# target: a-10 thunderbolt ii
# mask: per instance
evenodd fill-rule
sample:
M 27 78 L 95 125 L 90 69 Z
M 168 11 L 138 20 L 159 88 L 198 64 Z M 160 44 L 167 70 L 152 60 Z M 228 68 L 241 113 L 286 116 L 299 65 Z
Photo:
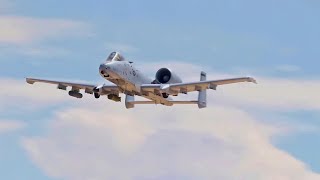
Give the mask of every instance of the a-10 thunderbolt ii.
M 161 68 L 156 72 L 155 79 L 151 79 L 144 75 L 143 71 L 136 69 L 131 61 L 127 61 L 119 52 L 112 52 L 108 57 L 106 61 L 100 65 L 99 70 L 100 75 L 105 79 L 113 83 L 112 85 L 103 84 L 101 85 L 94 85 L 64 81 L 58 81 L 34 78 L 26 78 L 26 81 L 30 84 L 37 82 L 53 84 L 57 85 L 58 89 L 67 90 L 67 87 L 71 87 L 69 95 L 76 98 L 81 98 L 84 96 L 79 92 L 83 89 L 85 93 L 94 94 L 95 99 L 105 95 L 110 99 L 117 102 L 121 101 L 120 93 L 125 94 L 125 104 L 126 108 L 133 108 L 137 104 L 161 104 L 167 106 L 171 106 L 177 104 L 197 104 L 199 108 L 205 108 L 207 104 L 206 90 L 211 89 L 216 90 L 217 86 L 234 83 L 245 82 L 250 82 L 257 83 L 252 77 L 244 77 L 228 79 L 214 80 L 206 80 L 206 72 L 200 72 L 200 81 L 190 82 L 182 82 L 181 78 L 168 68 Z M 194 91 L 198 91 L 198 99 L 194 101 L 176 101 L 171 98 L 171 96 L 177 96 L 180 94 L 186 94 Z M 140 96 L 148 99 L 144 101 L 135 101 L 135 96 Z

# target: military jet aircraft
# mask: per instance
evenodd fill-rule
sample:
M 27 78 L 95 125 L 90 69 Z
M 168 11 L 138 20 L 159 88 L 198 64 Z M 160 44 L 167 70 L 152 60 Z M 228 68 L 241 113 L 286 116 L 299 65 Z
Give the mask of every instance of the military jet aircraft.
M 251 77 L 244 77 L 228 79 L 214 80 L 207 80 L 205 71 L 200 73 L 200 80 L 195 82 L 182 82 L 181 78 L 171 70 L 168 68 L 162 68 L 157 71 L 154 79 L 149 78 L 143 74 L 143 71 L 137 69 L 133 66 L 133 62 L 125 60 L 125 58 L 118 52 L 112 52 L 108 57 L 105 62 L 100 65 L 99 70 L 100 76 L 114 84 L 110 85 L 105 84 L 99 85 L 93 85 L 73 82 L 42 79 L 34 78 L 26 78 L 26 82 L 30 84 L 37 82 L 53 84 L 57 85 L 57 88 L 63 90 L 67 90 L 67 86 L 72 88 L 68 91 L 69 95 L 76 98 L 82 98 L 83 94 L 79 92 L 84 89 L 84 93 L 93 94 L 95 98 L 106 95 L 109 99 L 117 102 L 121 101 L 120 93 L 125 94 L 125 104 L 126 108 L 133 108 L 137 104 L 161 104 L 167 106 L 171 106 L 177 104 L 197 104 L 199 108 L 205 108 L 207 105 L 207 89 L 211 89 L 216 90 L 217 86 L 234 83 L 245 82 L 251 82 L 256 83 L 255 79 Z M 186 94 L 194 91 L 198 91 L 198 99 L 193 101 L 174 101 L 171 96 L 177 96 L 180 94 Z M 134 96 L 140 96 L 145 98 L 148 100 L 140 101 L 136 101 Z

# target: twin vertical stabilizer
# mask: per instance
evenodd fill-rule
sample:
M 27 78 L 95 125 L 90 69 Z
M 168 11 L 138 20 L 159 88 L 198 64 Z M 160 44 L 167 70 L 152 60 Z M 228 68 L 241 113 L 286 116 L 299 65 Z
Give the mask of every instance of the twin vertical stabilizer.
M 207 105 L 207 95 L 206 90 L 200 90 L 198 96 L 198 107 L 201 108 L 205 108 Z M 202 71 L 200 77 L 200 81 L 206 81 L 206 73 Z
M 198 106 L 201 110 L 201 108 L 206 108 L 207 106 L 207 98 L 206 89 L 202 90 L 199 90 L 198 99 L 197 101 L 170 101 L 172 100 L 168 101 L 173 104 L 198 104 Z M 125 101 L 125 105 L 127 109 L 134 108 L 135 104 L 155 104 L 155 102 L 151 101 L 135 101 L 135 100 L 134 96 L 126 95 Z M 205 72 L 201 72 L 200 79 L 200 81 L 206 81 L 206 74 Z

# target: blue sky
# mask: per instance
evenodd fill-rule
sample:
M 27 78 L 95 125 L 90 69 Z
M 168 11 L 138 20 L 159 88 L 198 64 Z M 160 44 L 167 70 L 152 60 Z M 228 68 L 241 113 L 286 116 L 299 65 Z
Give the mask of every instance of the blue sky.
M 74 149 L 90 147 L 99 153 L 97 149 L 116 148 L 108 155 L 119 155 L 120 167 L 130 167 L 131 163 L 141 160 L 143 152 L 149 152 L 152 162 L 161 162 L 158 169 L 170 163 L 179 165 L 178 160 L 166 163 L 153 156 L 171 157 L 186 146 L 175 142 L 191 140 L 189 145 L 194 146 L 190 151 L 184 151 L 185 155 L 194 154 L 193 162 L 204 158 L 196 155 L 198 151 L 209 156 L 210 142 L 220 154 L 219 148 L 230 153 L 243 148 L 250 153 L 254 148 L 237 138 L 225 144 L 224 140 L 231 134 L 214 134 L 214 140 L 206 140 L 202 133 L 209 133 L 202 129 L 188 129 L 186 124 L 161 124 L 157 118 L 151 124 L 145 120 L 154 113 L 163 119 L 167 117 L 166 113 L 174 114 L 177 119 L 184 117 L 185 110 L 181 107 L 170 109 L 159 107 L 138 108 L 138 110 L 128 111 L 121 105 L 103 100 L 94 101 L 91 96 L 79 101 L 74 100 L 51 86 L 39 86 L 31 87 L 24 83 L 24 77 L 29 76 L 88 81 L 95 83 L 103 82 L 97 71 L 99 65 L 109 53 L 115 50 L 120 51 L 128 59 L 134 61 L 137 66 L 143 67 L 174 66 L 186 79 L 204 69 L 212 74 L 211 78 L 223 76 L 253 75 L 261 83 L 256 86 L 233 86 L 212 94 L 211 106 L 213 114 L 206 111 L 203 118 L 214 117 L 216 112 L 224 120 L 224 113 L 237 113 L 241 111 L 244 119 L 239 132 L 241 134 L 252 125 L 262 129 L 256 134 L 275 152 L 285 152 L 285 157 L 303 164 L 303 173 L 320 173 L 319 112 L 319 93 L 320 23 L 320 3 L 314 0 L 296 1 L 257 1 L 251 0 L 205 1 L 166 1 L 106 1 L 82 2 L 72 0 L 59 2 L 52 0 L 12 1 L 0 0 L 0 79 L 2 83 L 0 95 L 0 174 L 5 179 L 76 179 L 80 176 L 84 179 L 107 179 L 116 175 L 107 175 L 93 170 L 82 176 L 78 169 L 68 169 L 67 165 L 80 164 L 78 160 L 65 158 L 67 162 L 63 162 L 64 152 L 72 152 L 88 160 L 88 164 L 94 163 L 95 156 L 84 150 L 80 152 Z M 158 172 L 151 170 L 144 172 L 134 171 L 128 179 L 194 179 L 214 177 L 222 179 L 233 179 L 223 174 L 202 174 L 200 170 L 192 174 L 185 173 L 181 168 L 171 168 Z M 130 129 L 119 129 L 117 122 L 100 119 L 114 125 L 104 131 L 109 133 L 103 135 L 111 141 L 100 147 L 100 134 L 90 133 L 97 127 L 89 125 L 92 129 L 85 127 L 86 119 L 79 124 L 68 119 L 80 118 L 75 112 L 94 115 L 91 120 L 95 122 L 99 117 L 112 115 L 130 124 L 119 124 Z M 255 171 L 256 176 L 244 173 L 239 175 L 247 179 L 262 179 L 276 171 Z M 77 144 L 77 133 L 88 135 L 96 140 L 92 142 L 84 137 L 83 145 Z M 130 155 L 130 161 L 125 161 L 126 155 L 121 154 L 122 150 L 133 145 L 134 153 Z M 136 130 L 143 134 L 132 134 L 133 139 L 119 135 Z M 155 155 L 150 152 L 154 148 L 164 148 L 164 154 L 157 150 Z M 57 159 L 66 164 L 65 169 L 58 167 Z M 236 156 L 230 160 L 242 163 L 241 158 Z M 232 127 L 237 120 L 230 124 L 223 124 L 224 128 Z M 265 157 L 277 159 L 279 155 L 271 154 Z M 190 117 L 195 116 L 200 112 L 191 111 Z M 134 124 L 135 120 L 139 126 L 148 128 L 141 129 Z M 147 74 L 151 75 L 155 74 L 150 69 Z M 152 143 L 153 137 L 159 144 Z M 218 162 L 227 164 L 223 159 Z M 150 166 L 147 160 L 143 164 Z

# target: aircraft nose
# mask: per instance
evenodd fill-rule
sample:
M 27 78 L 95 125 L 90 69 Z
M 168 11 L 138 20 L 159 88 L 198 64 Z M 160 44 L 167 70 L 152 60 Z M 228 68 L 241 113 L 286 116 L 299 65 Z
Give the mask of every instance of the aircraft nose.
M 111 67 L 107 64 L 101 64 L 99 68 L 99 70 L 100 74 L 104 77 L 109 77 L 109 73 L 108 72 L 110 68 Z
M 105 64 L 101 64 L 99 68 L 100 73 L 103 74 L 107 74 L 108 69 L 110 69 L 109 65 Z
M 100 64 L 99 69 L 99 70 L 101 74 L 105 74 L 106 72 L 105 71 L 106 67 L 105 69 L 105 64 Z

